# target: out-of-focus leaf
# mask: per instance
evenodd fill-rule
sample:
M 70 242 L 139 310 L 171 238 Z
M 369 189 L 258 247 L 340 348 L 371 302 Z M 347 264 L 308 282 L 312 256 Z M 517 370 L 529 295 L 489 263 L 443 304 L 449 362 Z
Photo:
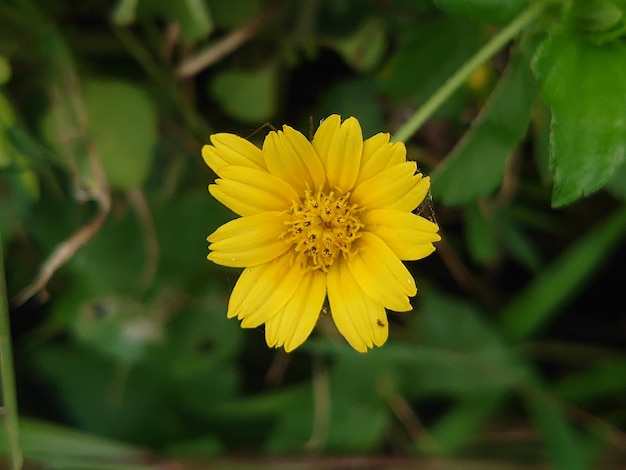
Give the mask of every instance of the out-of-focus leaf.
M 493 261 L 497 255 L 498 249 L 494 224 L 493 214 L 485 213 L 479 204 L 470 204 L 466 207 L 465 214 L 465 219 L 466 229 L 465 233 L 468 246 L 472 257 L 477 261 L 484 263 L 488 263 Z
M 589 232 L 552 264 L 541 271 L 525 290 L 514 299 L 501 313 L 501 324 L 508 337 L 517 341 L 522 340 L 547 321 L 577 292 L 578 288 L 602 263 L 626 233 L 626 210 L 621 210 L 612 215 L 600 225 Z
M 384 121 L 379 103 L 378 104 L 375 86 L 375 82 L 370 77 L 360 77 L 356 78 L 351 78 L 338 82 L 330 89 L 317 108 L 318 110 L 317 115 L 323 117 L 336 113 L 344 117 L 353 116 L 358 119 L 364 135 L 369 136 L 381 131 L 384 127 Z
M 262 6 L 260 0 L 239 0 L 235 1 L 229 0 L 209 0 L 208 4 L 210 8 L 212 16 L 216 26 L 220 28 L 233 28 L 251 20 L 261 12 Z
M 459 450 L 463 445 L 477 434 L 484 425 L 489 417 L 501 403 L 504 396 L 504 392 L 495 392 L 478 396 L 465 398 L 454 408 L 446 414 L 434 425 L 429 428 L 428 436 L 423 438 L 418 444 L 422 452 L 437 454 L 450 454 Z
M 348 64 L 356 70 L 364 72 L 369 71 L 376 67 L 380 62 L 385 52 L 387 45 L 387 39 L 384 27 L 379 18 L 373 17 L 364 22 L 361 27 L 348 37 L 338 39 L 330 42 L 341 54 Z
M 586 33 L 584 38 L 593 43 L 599 45 L 603 45 L 619 39 L 626 33 L 626 19 L 625 15 L 626 5 L 619 0 L 588 0 L 583 2 L 576 2 L 574 10 L 579 28 Z
M 33 361 L 42 378 L 46 379 L 50 389 L 60 398 L 63 407 L 74 421 L 88 432 L 123 440 L 153 445 L 169 441 L 185 435 L 182 423 L 177 415 L 176 407 L 171 398 L 176 396 L 176 389 L 167 376 L 148 373 L 144 368 L 125 369 L 126 366 L 106 360 L 84 347 L 51 347 L 39 348 Z
M 135 22 L 136 17 L 136 13 L 137 7 L 139 0 L 118 0 L 117 4 L 114 9 L 112 13 L 112 20 L 114 24 L 121 26 L 127 26 Z
M 513 219 L 513 214 L 506 210 L 499 210 L 497 225 L 501 242 L 514 259 L 531 271 L 535 271 L 539 269 L 542 263 L 542 259 L 540 254 L 535 246 L 531 237 L 524 232 L 524 228 L 520 226 L 519 222 Z
M 162 362 L 165 366 L 169 367 L 174 375 L 182 378 L 195 375 L 206 367 L 209 362 L 214 363 L 232 359 L 240 350 L 243 332 L 236 321 L 226 318 L 227 299 L 217 285 L 213 284 L 206 289 L 206 295 L 200 298 L 194 299 L 172 318 L 167 327 L 168 342 L 163 352 Z
M 137 17 L 157 16 L 169 23 L 174 22 L 178 23 L 183 38 L 186 43 L 192 43 L 209 35 L 213 30 L 214 25 L 209 6 L 205 0 L 182 0 L 173 2 L 169 0 L 152 0 L 150 1 L 140 1 L 137 10 Z
M 380 80 L 381 89 L 392 97 L 397 98 L 413 95 L 417 101 L 424 101 L 476 51 L 481 41 L 481 30 L 475 25 L 465 19 L 454 18 L 449 16 L 443 16 L 429 22 L 422 23 L 419 28 L 412 28 L 410 36 L 399 47 L 398 51 L 381 73 Z
M 528 5 L 529 0 L 434 0 L 435 4 L 444 11 L 455 14 L 464 15 L 471 18 L 487 22 L 502 23 L 510 21 Z
M 533 108 L 531 129 L 532 127 L 532 139 L 534 160 L 542 182 L 545 183 L 551 183 L 552 179 L 552 175 L 550 171 L 549 162 L 549 156 L 550 152 L 549 148 L 550 138 L 550 111 L 543 103 L 538 100 Z
M 11 103 L 5 94 L 0 90 L 0 194 L 0 231 L 8 241 L 13 230 L 24 217 L 34 201 L 38 199 L 40 192 L 39 181 L 32 168 L 31 160 L 16 143 L 14 139 L 18 125 L 15 118 L 15 112 Z
M 127 190 L 140 186 L 146 178 L 150 170 L 157 137 L 156 130 L 156 116 L 153 104 L 143 90 L 131 84 L 119 81 L 91 80 L 85 83 L 85 104 L 89 120 L 89 128 L 96 148 L 103 164 L 108 183 L 118 189 Z
M 533 419 L 541 434 L 551 462 L 555 469 L 564 470 L 591 470 L 591 466 L 587 456 L 580 445 L 579 440 L 567 420 L 566 412 L 560 406 L 544 396 L 530 393 L 525 398 L 525 402 Z
M 339 452 L 343 450 L 351 452 L 375 450 L 384 437 L 384 432 L 389 420 L 389 406 L 385 395 L 387 390 L 391 393 L 397 387 L 396 370 L 388 361 L 378 357 L 369 358 L 363 355 L 347 354 L 338 357 L 329 373 L 329 391 L 331 399 L 331 412 L 327 439 L 324 447 L 329 451 Z
M 15 118 L 13 109 L 5 94 L 0 91 L 0 169 L 7 167 L 11 164 L 15 157 L 16 151 L 9 137 L 9 130 L 15 123 Z
M 15 114 L 12 106 L 7 97 L 4 93 L 0 92 L 0 128 L 7 129 L 11 127 L 15 124 Z
M 11 76 L 11 65 L 8 59 L 4 56 L 0 54 L 0 86 L 6 84 L 10 80 Z
M 533 68 L 542 85 L 543 96 L 552 113 L 550 156 L 551 165 L 554 176 L 554 186 L 552 202 L 555 207 L 566 205 L 603 187 L 623 162 L 626 146 L 626 44 L 615 41 L 600 47 L 589 43 L 577 34 L 569 24 L 565 24 L 554 33 L 538 48 L 534 61 Z
M 74 255 L 69 264 L 72 273 L 75 278 L 76 285 L 84 286 L 85 290 L 95 296 L 99 296 L 111 294 L 118 295 L 131 294 L 136 291 L 141 270 L 145 262 L 145 243 L 138 220 L 133 213 L 128 212 L 121 220 L 114 216 L 108 218 L 103 226 L 93 239 Z M 54 223 L 53 219 L 48 223 Z
M 195 457 L 202 458 L 206 458 L 212 455 L 217 455 L 223 451 L 223 446 L 220 442 L 214 435 L 210 434 L 211 435 L 204 436 L 190 440 L 175 442 L 169 445 L 165 448 L 165 452 L 170 455 Z
M 394 382 L 395 367 L 382 356 L 371 358 L 356 354 L 348 349 L 342 349 L 332 366 L 325 372 L 319 371 L 318 376 L 312 379 L 319 381 L 318 388 L 313 384 L 311 398 L 304 404 L 300 404 L 283 414 L 268 443 L 268 448 L 274 451 L 286 452 L 301 451 L 307 446 L 330 451 L 363 451 L 376 449 L 383 439 L 389 415 L 388 405 L 381 391 L 384 383 Z M 320 408 L 327 401 L 329 406 L 325 415 L 320 415 Z
M 79 339 L 99 351 L 121 361 L 132 363 L 144 358 L 150 350 L 151 346 L 164 341 L 164 334 L 162 320 L 165 312 L 160 313 L 155 306 L 153 310 L 131 298 L 119 296 L 108 296 L 94 299 L 81 304 L 72 321 L 72 328 Z
M 619 395 L 626 389 L 626 361 L 618 359 L 614 360 L 607 360 L 601 361 L 580 372 L 568 376 L 557 383 L 549 390 L 561 399 L 569 403 L 576 403 L 580 404 L 604 399 L 612 396 Z
M 178 193 L 176 197 L 169 200 L 155 200 L 150 204 L 160 246 L 159 267 L 159 273 L 175 279 L 177 283 L 186 283 L 222 268 L 206 260 L 209 252 L 206 237 L 221 225 L 233 218 L 233 214 L 210 195 L 206 189 L 202 190 L 192 193 Z M 235 271 L 229 270 L 233 284 L 238 275 Z M 207 169 L 206 174 L 206 184 L 210 183 L 212 176 Z
M 54 467 L 59 461 L 71 465 L 63 468 L 77 468 L 82 464 L 98 461 L 103 464 L 107 462 L 120 464 L 122 460 L 135 461 L 145 457 L 147 453 L 145 450 L 125 444 L 64 427 L 40 421 L 24 418 L 20 419 L 20 444 L 26 458 L 30 460 L 41 462 Z M 4 436 L 6 430 L 5 426 L 0 426 L 0 455 L 6 456 L 8 451 L 8 441 Z
M 407 367 L 402 375 L 409 389 L 421 394 L 437 392 L 453 396 L 481 394 L 495 392 L 520 382 L 524 378 L 526 371 L 512 351 L 508 350 L 495 331 L 488 326 L 474 307 L 467 303 L 430 292 L 421 296 L 422 304 L 421 314 L 417 316 L 414 328 L 421 339 L 420 349 L 431 349 L 431 360 L 421 362 L 407 361 Z
M 456 205 L 471 202 L 477 197 L 491 193 L 502 181 L 506 159 L 519 143 L 525 134 L 531 115 L 531 104 L 535 94 L 535 84 L 529 68 L 522 54 L 517 53 L 513 57 L 498 85 L 472 126 L 448 157 L 432 174 L 432 191 L 434 199 L 441 199 L 446 205 Z
M 255 71 L 247 72 L 233 69 L 222 72 L 215 76 L 210 87 L 211 96 L 222 105 L 226 112 L 236 119 L 245 122 L 258 124 L 269 120 L 275 114 L 277 102 L 277 70 L 273 67 L 266 67 Z

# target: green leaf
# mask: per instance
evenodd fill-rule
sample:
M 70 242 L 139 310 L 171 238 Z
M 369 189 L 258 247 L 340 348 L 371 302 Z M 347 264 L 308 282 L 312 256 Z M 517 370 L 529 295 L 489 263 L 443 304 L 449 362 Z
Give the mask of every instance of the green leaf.
M 562 308 L 566 301 L 578 292 L 579 288 L 601 264 L 626 234 L 626 210 L 622 210 L 612 215 L 599 226 L 587 234 L 551 265 L 542 270 L 526 289 L 513 300 L 501 313 L 501 323 L 504 330 L 510 338 L 517 341 L 522 340 L 546 322 Z
M 222 105 L 226 112 L 234 118 L 244 122 L 257 124 L 268 121 L 275 114 L 277 103 L 277 73 L 274 67 L 266 67 L 255 71 L 249 72 L 231 69 L 218 74 L 210 84 L 210 93 L 215 100 Z
M 610 180 L 607 185 L 607 190 L 614 196 L 626 201 L 626 163 L 619 166 L 613 176 Z
M 346 62 L 356 70 L 361 72 L 370 71 L 379 64 L 387 48 L 387 40 L 383 24 L 378 17 L 372 17 L 364 22 L 352 35 L 330 42 L 341 54 Z
M 528 5 L 529 0 L 434 0 L 435 5 L 447 12 L 455 14 L 464 15 L 471 18 L 487 22 L 502 23 L 510 21 Z
M 120 81 L 90 80 L 85 83 L 84 97 L 93 144 L 97 150 L 102 162 L 108 182 L 112 187 L 124 190 L 129 190 L 142 185 L 150 170 L 157 137 L 156 115 L 154 107 L 150 99 L 139 87 Z
M 540 45 L 534 58 L 533 69 L 541 83 L 543 96 L 552 113 L 550 160 L 554 177 L 553 206 L 558 207 L 568 204 L 601 188 L 606 184 L 623 161 L 626 147 L 626 44 L 617 41 L 601 46 L 591 44 L 575 33 L 570 25 L 564 25 Z
M 523 138 L 529 123 L 531 114 L 531 104 L 535 94 L 535 84 L 530 70 L 521 53 L 517 53 L 513 57 L 498 85 L 470 129 L 443 163 L 431 174 L 433 198 L 440 199 L 447 205 L 458 205 L 470 202 L 479 196 L 489 194 L 501 183 L 507 158 Z

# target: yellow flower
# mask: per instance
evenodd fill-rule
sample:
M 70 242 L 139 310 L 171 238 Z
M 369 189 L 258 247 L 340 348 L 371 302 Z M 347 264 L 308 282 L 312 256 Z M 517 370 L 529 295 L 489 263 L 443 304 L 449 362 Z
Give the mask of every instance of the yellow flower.
M 433 242 L 440 240 L 438 226 L 412 212 L 423 200 L 429 190 L 429 178 L 417 172 L 416 162 L 406 160 L 406 150 L 403 142 L 391 143 L 389 133 L 380 133 L 364 141 L 358 120 L 352 117 L 342 123 L 339 115 L 331 115 L 320 125 L 311 143 L 299 132 L 288 126 L 268 134 L 261 149 L 236 135 L 220 133 L 211 136 L 211 145 L 203 146 L 202 155 L 206 163 L 220 177 L 208 189 L 214 197 L 241 217 L 224 224 L 208 237 L 210 253 L 208 259 L 220 265 L 245 268 L 234 288 L 229 301 L 227 316 L 240 318 L 242 328 L 253 328 L 265 324 L 266 343 L 271 347 L 284 347 L 288 353 L 304 342 L 313 330 L 326 298 L 336 327 L 353 348 L 361 352 L 384 343 L 389 335 L 386 310 L 411 311 L 409 298 L 417 293 L 414 279 L 401 260 L 417 260 L 434 252 Z

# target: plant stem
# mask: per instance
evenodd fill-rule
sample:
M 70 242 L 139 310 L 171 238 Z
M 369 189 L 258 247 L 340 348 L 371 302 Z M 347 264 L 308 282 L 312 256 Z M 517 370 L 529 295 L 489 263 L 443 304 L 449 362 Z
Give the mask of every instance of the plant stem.
M 414 134 L 452 94 L 456 90 L 465 82 L 474 70 L 489 59 L 539 15 L 545 6 L 546 1 L 536 1 L 517 17 L 507 26 L 500 31 L 445 82 L 415 113 L 412 117 L 408 119 L 394 135 L 393 140 L 404 142 Z
M 17 405 L 15 379 L 13 363 L 9 314 L 8 295 L 6 285 L 4 270 L 4 261 L 2 249 L 2 241 L 0 237 L 0 379 L 2 386 L 2 394 L 3 412 L 11 466 L 11 470 L 18 470 L 22 468 L 23 461 L 23 457 L 19 442 L 19 431 Z

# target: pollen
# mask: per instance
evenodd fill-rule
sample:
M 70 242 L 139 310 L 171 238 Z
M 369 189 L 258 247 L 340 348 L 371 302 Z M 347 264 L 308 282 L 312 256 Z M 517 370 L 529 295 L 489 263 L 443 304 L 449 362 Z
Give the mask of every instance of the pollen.
M 348 258 L 354 251 L 351 247 L 353 241 L 360 237 L 359 231 L 364 226 L 360 221 L 358 215 L 362 210 L 355 204 L 349 204 L 350 193 L 336 195 L 334 191 L 327 192 L 320 190 L 313 192 L 306 189 L 305 196 L 302 200 L 294 202 L 290 210 L 291 220 L 286 222 L 287 228 L 281 237 L 293 244 L 295 255 L 295 260 L 303 269 L 318 270 L 326 272 L 340 254 Z

